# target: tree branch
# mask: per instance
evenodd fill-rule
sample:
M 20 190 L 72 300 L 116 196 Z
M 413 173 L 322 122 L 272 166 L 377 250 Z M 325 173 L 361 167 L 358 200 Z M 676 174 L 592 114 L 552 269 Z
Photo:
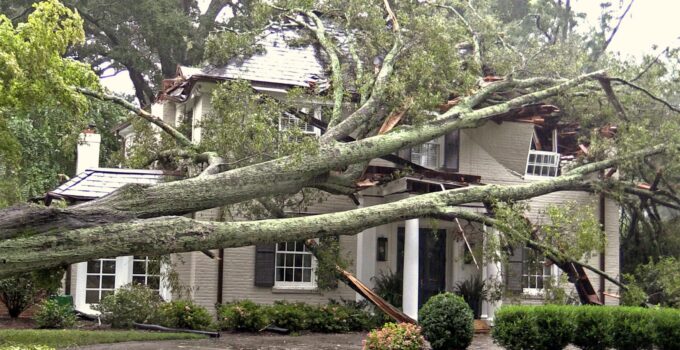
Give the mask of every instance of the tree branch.
M 112 102 L 132 112 L 151 123 L 155 125 L 172 137 L 181 145 L 194 150 L 194 146 L 189 139 L 180 132 L 162 120 L 162 118 L 155 116 L 127 101 L 117 96 L 104 94 L 99 92 L 83 88 L 76 87 L 75 90 L 84 95 L 104 101 Z
M 680 113 L 680 109 L 673 106 L 668 102 L 656 96 L 650 92 L 646 89 L 639 86 L 633 83 L 620 78 L 613 78 L 605 77 L 605 79 L 618 82 L 622 84 L 626 85 L 634 89 L 642 92 L 652 99 L 663 104 L 669 109 L 677 113 Z

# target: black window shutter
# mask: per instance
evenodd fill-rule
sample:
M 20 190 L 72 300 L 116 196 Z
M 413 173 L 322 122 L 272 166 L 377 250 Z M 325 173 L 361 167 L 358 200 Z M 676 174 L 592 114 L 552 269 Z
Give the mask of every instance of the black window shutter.
M 275 280 L 275 266 L 276 244 L 263 244 L 256 246 L 254 285 L 260 287 L 273 287 Z
M 506 272 L 506 287 L 507 291 L 513 292 L 517 292 L 521 293 L 523 291 L 522 282 L 523 267 L 524 255 L 524 250 L 523 246 L 517 246 L 512 248 L 512 254 L 508 256 L 508 260 Z
M 459 159 L 460 137 L 460 130 L 456 130 L 451 133 L 445 135 L 444 144 L 444 166 L 447 170 L 456 171 L 456 173 L 459 169 Z

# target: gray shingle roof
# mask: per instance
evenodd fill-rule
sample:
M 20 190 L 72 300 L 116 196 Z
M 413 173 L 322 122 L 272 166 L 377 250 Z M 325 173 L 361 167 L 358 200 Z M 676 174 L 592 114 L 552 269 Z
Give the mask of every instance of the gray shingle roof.
M 176 174 L 157 170 L 120 169 L 116 168 L 95 168 L 88 169 L 66 182 L 53 191 L 48 192 L 48 196 L 80 200 L 90 200 L 102 197 L 127 184 L 153 184 L 175 180 L 179 178 Z

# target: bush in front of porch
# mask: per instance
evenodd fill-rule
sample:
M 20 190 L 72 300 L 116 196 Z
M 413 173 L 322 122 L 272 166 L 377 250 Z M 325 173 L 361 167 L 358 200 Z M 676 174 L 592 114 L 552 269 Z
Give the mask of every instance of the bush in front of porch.
M 420 325 L 423 329 L 423 334 L 430 343 L 434 350 L 458 350 L 465 349 L 471 344 L 474 332 L 474 315 L 472 310 L 465 300 L 460 296 L 450 293 L 441 293 L 429 299 L 419 311 L 419 315 Z

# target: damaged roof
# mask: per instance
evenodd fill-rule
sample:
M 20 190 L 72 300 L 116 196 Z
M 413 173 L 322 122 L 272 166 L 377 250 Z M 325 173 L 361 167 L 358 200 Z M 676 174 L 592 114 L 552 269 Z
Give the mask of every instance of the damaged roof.
M 176 180 L 180 178 L 177 173 L 157 170 L 121 169 L 115 168 L 95 168 L 88 169 L 67 181 L 56 189 L 47 193 L 48 197 L 64 199 L 79 200 L 90 200 L 99 198 L 109 194 L 121 187 L 128 184 L 147 184 L 149 185 Z
M 278 84 L 293 87 L 313 88 L 318 91 L 327 90 L 330 86 L 330 81 L 326 71 L 323 55 L 316 45 L 308 44 L 292 44 L 292 42 L 300 39 L 300 34 L 292 28 L 270 28 L 262 34 L 256 44 L 261 50 L 247 58 L 237 57 L 230 60 L 225 66 L 208 66 L 203 68 L 179 66 L 176 79 L 166 81 L 164 95 L 170 98 L 184 100 L 190 91 L 195 81 L 200 79 L 219 80 L 240 79 L 269 84 Z

